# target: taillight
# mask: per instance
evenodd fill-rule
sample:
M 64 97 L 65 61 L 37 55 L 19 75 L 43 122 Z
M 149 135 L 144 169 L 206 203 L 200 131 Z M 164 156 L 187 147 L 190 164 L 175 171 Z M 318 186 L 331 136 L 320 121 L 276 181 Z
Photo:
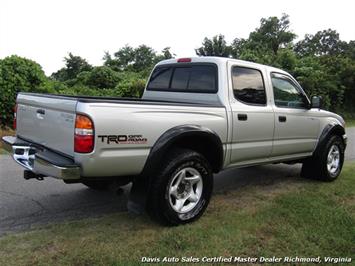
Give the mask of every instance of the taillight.
M 176 61 L 179 63 L 184 63 L 191 62 L 191 58 L 181 58 Z
M 14 108 L 14 112 L 13 117 L 14 115 L 13 120 L 13 129 L 16 130 L 17 126 L 17 103 Z
M 76 116 L 75 125 L 74 146 L 74 152 L 81 153 L 89 153 L 93 151 L 94 145 L 94 126 L 92 121 L 89 117 L 85 115 L 77 114 Z

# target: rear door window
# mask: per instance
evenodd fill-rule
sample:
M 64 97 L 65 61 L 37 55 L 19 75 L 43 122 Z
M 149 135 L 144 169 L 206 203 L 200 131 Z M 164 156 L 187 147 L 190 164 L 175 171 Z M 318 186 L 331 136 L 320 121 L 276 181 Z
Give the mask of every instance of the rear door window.
M 263 79 L 262 73 L 258 70 L 250 68 L 242 67 L 236 66 L 238 67 L 233 67 L 232 72 L 232 76 L 233 90 L 235 98 L 242 102 L 246 104 L 257 105 L 266 105 L 266 94 Z

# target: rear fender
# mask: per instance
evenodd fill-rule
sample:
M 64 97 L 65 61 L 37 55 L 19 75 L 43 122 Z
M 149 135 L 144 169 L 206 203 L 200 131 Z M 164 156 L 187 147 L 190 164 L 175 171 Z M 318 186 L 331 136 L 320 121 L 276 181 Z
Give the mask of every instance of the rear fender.
M 155 143 L 150 152 L 144 167 L 143 170 L 143 175 L 150 175 L 154 170 L 158 169 L 162 162 L 166 157 L 171 149 L 178 147 L 189 148 L 201 153 L 209 162 L 212 168 L 213 172 L 217 173 L 221 170 L 223 163 L 223 145 L 218 135 L 213 131 L 205 127 L 194 125 L 181 125 L 167 130 Z

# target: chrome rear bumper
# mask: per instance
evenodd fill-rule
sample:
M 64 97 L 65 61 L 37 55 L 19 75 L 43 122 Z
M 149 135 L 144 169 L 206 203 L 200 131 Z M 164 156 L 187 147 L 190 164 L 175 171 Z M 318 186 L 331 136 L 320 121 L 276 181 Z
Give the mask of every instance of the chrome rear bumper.
M 4 149 L 11 153 L 14 160 L 26 169 L 38 175 L 54 177 L 59 179 L 70 180 L 76 179 L 80 179 L 80 166 L 76 165 L 73 160 L 52 151 L 46 149 L 42 147 L 38 147 L 31 143 L 15 137 L 11 136 L 3 136 L 2 139 Z

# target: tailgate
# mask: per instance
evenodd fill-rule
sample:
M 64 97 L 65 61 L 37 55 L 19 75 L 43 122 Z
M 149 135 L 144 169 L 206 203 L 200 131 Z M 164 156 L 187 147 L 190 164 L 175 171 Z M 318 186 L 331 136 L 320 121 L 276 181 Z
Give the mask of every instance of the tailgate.
M 75 98 L 51 95 L 31 94 L 20 93 L 17 98 L 17 128 L 16 132 L 17 136 L 21 137 L 27 140 L 40 144 L 49 148 L 63 153 L 72 156 L 74 155 L 74 134 L 75 114 L 77 99 Z

